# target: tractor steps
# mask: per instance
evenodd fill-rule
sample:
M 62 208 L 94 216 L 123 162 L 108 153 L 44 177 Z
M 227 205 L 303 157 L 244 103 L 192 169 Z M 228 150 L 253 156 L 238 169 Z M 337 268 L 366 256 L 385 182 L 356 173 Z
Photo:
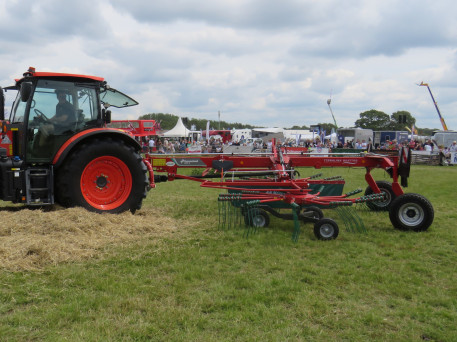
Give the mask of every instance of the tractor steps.
M 26 201 L 28 205 L 43 205 L 54 204 L 53 177 L 53 167 L 49 166 L 48 168 L 42 167 L 32 168 L 25 170 L 26 180 Z

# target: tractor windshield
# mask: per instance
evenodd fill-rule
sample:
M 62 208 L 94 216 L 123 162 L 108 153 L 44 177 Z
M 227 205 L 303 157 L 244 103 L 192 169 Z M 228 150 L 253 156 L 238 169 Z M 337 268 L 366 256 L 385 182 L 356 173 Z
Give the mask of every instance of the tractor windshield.
M 97 87 L 90 85 L 57 80 L 39 79 L 30 102 L 30 110 L 28 120 L 28 125 L 29 133 L 27 137 L 29 145 L 27 159 L 30 161 L 39 161 L 48 160 L 69 137 L 78 132 L 93 127 L 97 127 L 97 121 L 99 118 L 99 107 L 97 99 Z M 18 108 L 16 111 L 16 118 L 21 111 Z
M 100 88 L 100 100 L 103 104 L 105 108 L 111 107 L 121 108 L 126 107 L 133 106 L 138 104 L 138 102 L 126 95 L 120 92 L 115 89 L 109 88 Z

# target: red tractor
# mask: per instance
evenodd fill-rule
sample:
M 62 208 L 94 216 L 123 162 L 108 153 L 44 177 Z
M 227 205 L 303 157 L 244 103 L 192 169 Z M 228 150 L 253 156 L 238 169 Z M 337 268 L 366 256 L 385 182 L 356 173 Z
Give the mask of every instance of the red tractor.
M 34 68 L 30 68 L 21 78 L 15 81 L 15 85 L 4 88 L 6 91 L 17 90 L 18 92 L 8 119 L 4 118 L 5 96 L 0 87 L 0 117 L 2 128 L 2 140 L 0 144 L 0 200 L 42 206 L 57 203 L 66 207 L 81 206 L 93 211 L 116 213 L 128 210 L 132 212 L 140 208 L 150 186 L 150 180 L 147 175 L 147 167 L 140 155 L 141 147 L 133 137 L 118 129 L 106 128 L 111 119 L 110 107 L 122 108 L 138 104 L 135 100 L 109 86 L 102 77 L 46 72 L 36 72 Z

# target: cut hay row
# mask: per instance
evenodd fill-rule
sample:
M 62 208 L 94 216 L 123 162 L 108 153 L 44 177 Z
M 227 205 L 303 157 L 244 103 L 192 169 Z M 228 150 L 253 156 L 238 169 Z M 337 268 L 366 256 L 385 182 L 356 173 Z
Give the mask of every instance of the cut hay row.
M 0 208 L 3 224 L 0 228 L 0 268 L 12 271 L 29 270 L 39 270 L 48 265 L 54 265 L 64 262 L 74 262 L 96 257 L 102 257 L 105 247 L 130 243 L 139 243 L 146 240 L 168 237 L 177 232 L 179 227 L 184 226 L 178 220 L 168 217 L 156 209 L 149 208 L 139 211 L 134 216 L 129 212 L 117 215 L 93 213 L 81 208 L 64 209 L 56 206 L 51 210 L 31 210 L 24 207 L 6 207 Z

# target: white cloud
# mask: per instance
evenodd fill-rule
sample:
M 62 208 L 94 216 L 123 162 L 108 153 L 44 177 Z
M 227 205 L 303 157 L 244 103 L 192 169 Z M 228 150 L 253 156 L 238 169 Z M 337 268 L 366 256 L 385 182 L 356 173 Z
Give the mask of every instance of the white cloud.
M 130 117 L 152 112 L 164 112 L 193 117 L 216 119 L 219 110 L 223 120 L 262 126 L 289 126 L 333 122 L 326 101 L 332 93 L 332 105 L 338 124 L 348 126 L 353 124 L 364 110 L 377 109 L 390 114 L 398 110 L 408 110 L 415 116 L 419 127 L 441 127 L 432 102 L 426 89 L 415 85 L 422 80 L 429 83 L 449 127 L 457 129 L 457 118 L 455 114 L 457 23 L 454 17 L 457 5 L 449 0 L 437 2 L 429 0 L 337 1 L 287 0 L 278 2 L 273 0 L 199 1 L 182 0 L 174 1 L 103 0 L 99 1 L 11 0 L 0 4 L 0 42 L 1 46 L 0 85 L 9 85 L 31 65 L 41 70 L 91 74 L 105 77 L 110 85 L 129 94 L 140 102 L 139 106 L 114 113 L 115 118 Z

